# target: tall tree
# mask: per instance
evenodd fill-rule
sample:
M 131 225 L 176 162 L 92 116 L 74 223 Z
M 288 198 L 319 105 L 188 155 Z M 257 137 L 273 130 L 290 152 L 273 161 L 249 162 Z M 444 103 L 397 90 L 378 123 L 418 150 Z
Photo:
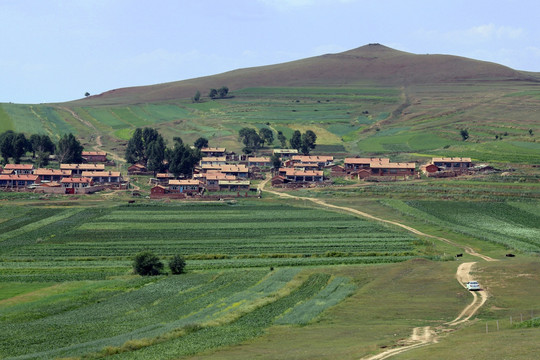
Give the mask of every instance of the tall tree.
M 263 141 L 263 143 L 272 144 L 274 140 L 274 134 L 272 130 L 268 128 L 261 128 L 259 131 L 259 136 Z
M 220 98 L 225 98 L 227 95 L 229 91 L 228 87 L 224 86 L 223 86 L 217 90 L 218 94 Z
M 300 149 L 304 155 L 308 155 L 310 151 L 314 149 L 316 145 L 315 143 L 317 138 L 316 134 L 311 130 L 307 130 L 303 135 L 302 133 L 301 142 L 301 149 Z
M 14 152 L 13 144 L 14 142 L 15 134 L 13 131 L 9 130 L 0 135 L 0 152 L 3 158 L 3 162 L 5 163 L 9 163 L 9 158 L 13 156 Z
M 140 163 L 147 165 L 150 155 L 150 146 L 154 141 L 158 141 L 159 147 L 163 149 L 163 154 L 165 151 L 165 145 L 164 140 L 157 130 L 148 127 L 142 128 L 144 129 L 137 128 L 131 138 L 128 142 L 125 155 L 126 161 L 131 164 Z
M 244 145 L 243 152 L 248 154 L 253 152 L 260 148 L 263 142 L 263 141 L 254 129 L 245 127 L 239 131 L 239 138 L 245 146 Z
M 282 131 L 278 131 L 278 134 L 277 139 L 280 141 L 281 145 L 282 148 L 286 147 L 286 142 L 287 140 L 285 136 Z
M 300 150 L 302 145 L 301 133 L 299 130 L 295 130 L 290 140 L 289 139 L 290 147 L 293 149 Z
M 82 163 L 82 153 L 83 147 L 75 136 L 71 133 L 63 135 L 60 139 L 57 148 L 57 156 L 60 163 Z
M 197 103 L 198 101 L 199 103 L 200 99 L 201 95 L 199 90 L 198 89 L 192 99 L 192 101 Z
M 199 137 L 194 143 L 194 145 L 197 149 L 201 149 L 207 147 L 208 147 L 208 141 L 207 139 L 203 137 Z
M 197 150 L 193 150 L 186 146 L 182 144 L 177 143 L 171 151 L 170 149 L 169 170 L 175 177 L 179 177 L 181 175 L 188 177 L 192 176 L 193 169 L 200 159 L 200 152 Z
M 41 152 L 43 153 L 47 152 L 49 155 L 55 153 L 55 145 L 52 141 L 48 135 L 42 134 L 32 134 L 30 137 L 28 151 L 32 151 L 32 156 L 35 157 L 37 153 Z
M 273 154 L 271 158 L 271 160 L 272 168 L 277 171 L 281 166 L 281 160 L 279 155 L 277 154 Z
M 215 99 L 218 95 L 218 91 L 216 89 L 212 88 L 211 90 L 210 88 L 209 95 L 208 95 L 211 99 Z
M 14 161 L 17 165 L 20 161 L 21 157 L 25 154 L 28 147 L 28 141 L 23 133 L 17 133 L 13 139 L 13 157 Z
M 147 153 L 147 159 L 148 157 L 147 166 L 148 170 L 153 171 L 155 176 L 157 172 L 161 172 L 164 168 L 165 150 L 165 146 L 164 139 L 159 135 L 155 140 L 151 141 L 148 146 Z

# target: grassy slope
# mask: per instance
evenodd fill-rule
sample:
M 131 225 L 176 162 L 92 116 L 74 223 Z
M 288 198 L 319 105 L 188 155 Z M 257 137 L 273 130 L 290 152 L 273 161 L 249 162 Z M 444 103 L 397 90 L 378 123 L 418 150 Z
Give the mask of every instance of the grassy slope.
M 540 103 L 536 74 L 524 74 L 496 64 L 449 56 L 410 54 L 371 44 L 342 54 L 326 55 L 273 66 L 245 69 L 208 77 L 146 87 L 119 89 L 97 96 L 69 103 L 33 105 L 0 104 L 0 130 L 47 133 L 57 137 L 66 132 L 77 132 L 87 149 L 95 146 L 95 135 L 101 135 L 106 149 L 122 154 L 126 141 L 136 127 L 149 126 L 156 127 L 170 140 L 179 135 L 188 143 L 200 136 L 208 137 L 213 145 L 225 146 L 232 150 L 240 150 L 236 132 L 244 126 L 260 127 L 268 126 L 275 131 L 282 130 L 287 136 L 295 129 L 315 129 L 321 151 L 344 152 L 363 154 L 385 154 L 406 159 L 420 159 L 434 155 L 449 156 L 470 156 L 480 161 L 540 163 L 540 148 L 536 141 L 540 128 L 534 112 Z M 197 89 L 203 91 L 223 84 L 229 85 L 232 97 L 214 101 L 204 98 L 202 103 L 193 104 L 189 99 Z M 464 143 L 459 135 L 460 129 L 468 129 L 471 137 Z

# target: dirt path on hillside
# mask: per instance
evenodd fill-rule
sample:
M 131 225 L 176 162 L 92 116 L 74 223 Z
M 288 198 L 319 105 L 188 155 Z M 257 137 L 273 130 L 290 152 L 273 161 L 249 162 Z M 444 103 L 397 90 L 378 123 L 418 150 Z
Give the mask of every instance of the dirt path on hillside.
M 469 291 L 473 297 L 472 303 L 466 306 L 460 314 L 455 319 L 450 322 L 446 323 L 434 330 L 429 327 L 418 327 L 414 328 L 411 337 L 398 343 L 399 347 L 385 351 L 374 356 L 362 358 L 366 360 L 381 360 L 386 359 L 401 353 L 438 342 L 438 333 L 444 332 L 448 331 L 452 327 L 468 321 L 485 303 L 488 297 L 488 293 L 483 290 L 479 292 L 480 294 L 480 299 L 476 292 Z M 456 272 L 456 278 L 466 290 L 466 282 L 471 281 L 471 277 L 470 272 L 475 262 L 461 263 Z
M 279 196 L 283 198 L 290 198 L 300 200 L 309 201 L 325 207 L 341 210 L 373 220 L 397 226 L 415 234 L 434 239 L 450 244 L 458 248 L 463 249 L 466 253 L 476 257 L 478 257 L 486 261 L 497 261 L 497 260 L 485 255 L 479 253 L 475 251 L 470 247 L 460 245 L 448 239 L 441 237 L 424 233 L 407 225 L 397 222 L 380 218 L 364 212 L 351 208 L 330 204 L 320 199 L 303 197 L 296 196 L 264 188 L 270 179 L 266 179 L 258 185 L 258 190 L 268 192 Z
M 488 297 L 487 291 L 482 290 L 479 297 L 476 292 L 469 291 L 473 297 L 472 303 L 466 306 L 458 316 L 450 322 L 444 324 L 435 330 L 430 327 L 414 327 L 411 337 L 398 343 L 398 347 L 364 359 L 367 360 L 383 360 L 404 352 L 438 342 L 438 338 L 437 334 L 448 330 L 452 327 L 468 321 L 485 303 Z M 290 198 L 300 200 L 308 200 L 319 205 L 352 213 L 370 219 L 400 227 L 415 234 L 435 239 L 452 245 L 462 249 L 469 254 L 487 261 L 499 261 L 488 256 L 476 252 L 471 247 L 459 245 L 448 239 L 432 235 L 426 234 L 416 229 L 401 223 L 380 218 L 364 212 L 351 208 L 329 204 L 319 199 L 301 197 L 266 189 L 265 191 L 276 195 L 283 198 Z M 466 283 L 472 280 L 470 273 L 473 266 L 476 262 L 461 263 L 456 272 L 456 278 L 461 285 L 466 289 Z M 266 179 L 258 185 L 258 190 L 262 192 L 265 186 L 270 179 Z
M 450 326 L 454 326 L 462 323 L 467 321 L 477 312 L 480 307 L 484 305 L 487 300 L 488 296 L 487 291 L 483 290 L 478 292 L 473 291 L 469 292 L 473 295 L 473 302 L 469 305 L 453 320 L 446 325 Z M 471 269 L 475 262 L 471 262 L 469 263 L 463 263 L 458 267 L 456 275 L 458 281 L 466 290 L 466 283 L 473 280 L 470 274 Z M 480 294 L 480 300 L 477 294 L 478 293 Z

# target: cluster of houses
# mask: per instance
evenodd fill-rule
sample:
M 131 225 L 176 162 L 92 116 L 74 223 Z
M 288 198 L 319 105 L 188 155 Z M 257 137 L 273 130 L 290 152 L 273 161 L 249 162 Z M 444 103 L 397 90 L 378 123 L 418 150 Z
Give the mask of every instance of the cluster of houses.
M 154 185 L 151 189 L 151 198 L 199 196 L 206 192 L 234 192 L 248 196 L 252 179 L 261 179 L 263 172 L 272 172 L 271 185 L 277 187 L 298 187 L 318 185 L 329 183 L 328 174 L 331 178 L 340 177 L 355 179 L 364 179 L 376 177 L 413 178 L 419 176 L 420 172 L 430 176 L 439 176 L 454 175 L 469 171 L 472 167 L 471 158 L 434 158 L 427 164 L 420 166 L 418 170 L 416 162 L 392 162 L 389 158 L 375 157 L 357 157 L 345 158 L 343 163 L 335 164 L 334 156 L 300 155 L 296 149 L 274 149 L 273 154 L 279 156 L 281 163 L 278 171 L 272 163 L 270 156 L 251 156 L 228 153 L 225 148 L 209 147 L 201 150 L 203 156 L 190 178 L 177 178 L 171 173 L 159 173 L 150 180 Z M 7 164 L 2 170 L 0 166 L 0 188 L 16 190 L 31 189 L 38 192 L 70 194 L 89 193 L 108 187 L 125 187 L 126 183 L 121 172 L 106 170 L 107 153 L 84 151 L 85 164 L 60 164 L 60 169 L 36 168 L 31 164 Z M 128 168 L 128 175 L 155 175 L 140 164 L 134 164 Z
M 188 179 L 175 179 L 173 175 L 168 173 L 157 174 L 153 180 L 156 185 L 151 188 L 151 198 L 171 197 L 182 198 L 182 197 L 199 195 L 205 192 L 214 192 L 227 191 L 247 194 L 250 189 L 251 180 L 261 178 L 261 172 L 270 170 L 271 162 L 269 157 L 252 157 L 245 155 L 237 155 L 233 153 L 227 153 L 226 148 L 214 148 L 210 147 L 201 149 L 203 156 L 194 170 L 192 178 Z M 146 169 L 136 164 L 127 169 L 131 174 L 144 173 Z
M 124 182 L 122 175 L 119 171 L 110 171 L 105 169 L 105 163 L 107 160 L 105 152 L 83 152 L 83 158 L 89 163 L 77 164 L 60 164 L 60 169 L 44 168 L 34 168 L 34 164 L 6 164 L 4 168 L 0 168 L 0 188 L 12 190 L 20 190 L 31 189 L 37 192 L 65 194 L 78 194 L 91 193 L 109 187 L 119 187 L 123 186 Z

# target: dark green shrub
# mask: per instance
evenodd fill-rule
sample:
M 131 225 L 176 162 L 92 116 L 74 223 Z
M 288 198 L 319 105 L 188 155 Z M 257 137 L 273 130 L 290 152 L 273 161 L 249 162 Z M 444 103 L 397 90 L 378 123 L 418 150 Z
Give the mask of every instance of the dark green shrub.
M 139 253 L 135 256 L 133 266 L 136 273 L 144 276 L 157 275 L 161 274 L 164 267 L 163 263 L 159 259 L 156 255 L 149 251 L 146 251 Z
M 184 270 L 186 264 L 184 258 L 179 255 L 175 255 L 170 261 L 169 263 L 169 267 L 171 271 L 172 274 L 181 274 L 185 271 Z

